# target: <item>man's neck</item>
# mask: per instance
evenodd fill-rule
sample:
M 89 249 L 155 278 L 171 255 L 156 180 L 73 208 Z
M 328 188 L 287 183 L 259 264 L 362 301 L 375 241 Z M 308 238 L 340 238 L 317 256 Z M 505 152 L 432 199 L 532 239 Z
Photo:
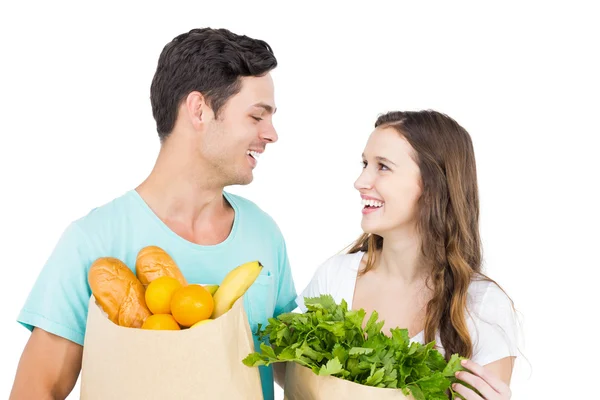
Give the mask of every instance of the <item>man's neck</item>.
M 158 217 L 166 223 L 169 221 L 193 231 L 197 225 L 207 221 L 213 221 L 232 211 L 223 196 L 223 185 L 217 181 L 215 172 L 198 166 L 198 159 L 193 162 L 188 161 L 194 157 L 189 146 L 178 146 L 176 142 L 167 142 L 162 146 L 154 168 L 150 174 L 136 189 L 139 194 Z

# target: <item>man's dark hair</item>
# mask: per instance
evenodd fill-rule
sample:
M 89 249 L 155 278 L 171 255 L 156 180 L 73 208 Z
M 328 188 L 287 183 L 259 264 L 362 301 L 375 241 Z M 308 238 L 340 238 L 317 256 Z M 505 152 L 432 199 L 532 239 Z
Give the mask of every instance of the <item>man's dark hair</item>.
M 192 91 L 200 91 L 217 118 L 220 109 L 230 97 L 238 93 L 241 89 L 240 77 L 251 76 L 262 76 L 277 66 L 277 61 L 270 46 L 264 41 L 233 33 L 225 29 L 202 28 L 192 30 L 176 37 L 163 48 L 151 86 L 151 105 L 161 142 L 165 140 L 174 128 L 180 102 Z

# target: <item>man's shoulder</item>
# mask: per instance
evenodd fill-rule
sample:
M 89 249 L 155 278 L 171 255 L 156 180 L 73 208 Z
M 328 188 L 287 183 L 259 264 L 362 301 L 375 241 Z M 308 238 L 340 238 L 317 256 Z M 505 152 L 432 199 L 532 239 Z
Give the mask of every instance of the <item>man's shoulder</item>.
M 229 193 L 231 192 L 224 192 L 227 199 L 234 202 L 234 205 L 238 210 L 244 219 L 254 224 L 260 224 L 260 229 L 269 228 L 279 231 L 279 228 L 274 218 L 266 211 L 255 202 L 247 198 L 240 195 Z
M 134 207 L 132 207 L 132 192 L 128 191 L 121 195 L 110 200 L 93 207 L 85 214 L 72 221 L 71 225 L 78 229 L 86 234 L 90 234 L 97 233 L 111 226 L 120 226 L 123 221 L 130 217 L 130 213 Z

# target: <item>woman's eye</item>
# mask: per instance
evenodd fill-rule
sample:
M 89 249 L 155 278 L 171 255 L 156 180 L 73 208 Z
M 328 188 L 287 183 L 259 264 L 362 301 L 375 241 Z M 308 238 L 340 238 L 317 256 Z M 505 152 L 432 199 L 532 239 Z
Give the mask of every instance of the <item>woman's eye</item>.
M 383 171 L 389 170 L 389 168 L 385 165 L 381 163 L 379 163 L 379 169 Z
M 368 163 L 365 161 L 363 161 L 361 162 L 362 166 L 363 169 L 367 167 Z
M 252 116 L 253 119 L 260 122 L 260 121 L 264 120 L 262 118 L 258 117 Z

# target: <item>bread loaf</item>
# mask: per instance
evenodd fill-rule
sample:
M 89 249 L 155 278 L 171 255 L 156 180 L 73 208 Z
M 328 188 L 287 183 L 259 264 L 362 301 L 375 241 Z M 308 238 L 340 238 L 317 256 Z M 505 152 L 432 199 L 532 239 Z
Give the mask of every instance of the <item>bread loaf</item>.
M 147 246 L 139 251 L 136 261 L 136 276 L 143 285 L 147 285 L 155 279 L 164 276 L 169 276 L 178 280 L 183 286 L 187 285 L 186 280 L 179 268 L 171 257 L 162 248 L 155 246 Z
M 97 259 L 91 266 L 88 275 L 88 280 L 93 294 L 101 308 L 105 311 L 112 322 L 121 326 L 128 327 L 140 328 L 145 319 L 152 314 L 145 304 L 145 288 L 130 269 L 119 259 L 111 257 L 103 257 Z

